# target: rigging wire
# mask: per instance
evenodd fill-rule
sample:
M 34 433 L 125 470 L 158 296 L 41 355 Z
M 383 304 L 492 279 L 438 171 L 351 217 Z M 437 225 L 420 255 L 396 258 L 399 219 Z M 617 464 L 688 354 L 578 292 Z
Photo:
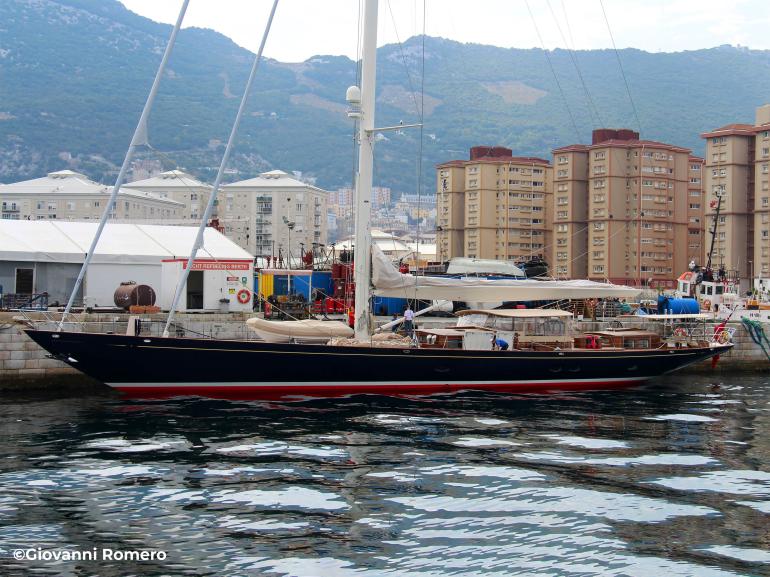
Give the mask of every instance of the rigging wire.
M 593 116 L 594 112 L 600 126 L 605 126 L 598 108 L 595 103 L 587 86 L 581 70 L 578 64 L 576 54 L 567 41 L 551 4 L 550 0 L 545 1 L 556 25 L 558 31 L 565 45 L 570 58 L 579 78 L 588 103 L 589 113 Z
M 419 102 L 418 104 L 417 96 L 407 62 L 403 47 L 403 43 L 401 41 L 390 1 L 388 0 L 387 3 L 393 26 L 394 33 L 396 36 L 397 43 L 399 48 L 399 52 L 402 60 L 409 84 L 410 90 L 414 104 L 416 113 L 422 122 L 421 108 Z M 424 55 L 424 37 L 423 39 L 423 57 Z
M 602 12 L 610 37 L 615 54 L 618 62 L 619 68 L 625 84 L 626 89 L 637 123 L 640 133 L 642 132 L 642 127 L 636 107 L 632 96 L 626 75 L 624 71 L 619 52 L 616 46 L 608 18 L 604 7 L 603 0 L 599 0 L 599 2 Z
M 546 48 L 532 11 L 528 0 L 524 0 L 529 14 L 549 66 L 563 101 L 576 135 L 578 141 L 580 141 L 580 133 L 569 105 L 555 70 L 548 51 Z
M 425 75 L 425 49 L 426 27 L 426 0 L 423 0 L 423 23 L 421 49 L 421 69 L 420 100 L 419 117 L 420 121 L 419 134 L 419 146 L 417 176 L 417 192 L 418 196 L 417 203 L 417 217 L 416 240 L 417 255 L 416 262 L 418 270 L 419 268 L 419 259 L 421 224 L 421 198 L 423 186 L 422 180 L 424 137 L 424 97 Z

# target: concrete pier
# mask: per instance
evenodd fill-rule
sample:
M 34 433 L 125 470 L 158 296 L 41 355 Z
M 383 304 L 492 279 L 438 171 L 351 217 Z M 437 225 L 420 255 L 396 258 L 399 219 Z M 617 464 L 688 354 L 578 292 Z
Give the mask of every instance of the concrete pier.
M 17 321 L 20 313 L 0 313 L 0 390 L 17 389 L 76 387 L 93 388 L 102 386 L 68 365 L 59 361 L 48 358 L 47 354 L 22 332 L 26 325 Z M 684 371 L 703 373 L 770 371 L 770 362 L 740 322 L 729 322 L 728 327 L 735 329 L 733 339 L 735 346 L 731 352 L 722 356 L 714 370 L 709 361 L 689 367 Z M 251 315 L 243 313 L 191 314 L 178 314 L 179 325 L 184 327 L 187 335 L 225 339 L 242 339 L 255 340 L 257 336 L 246 328 L 245 321 Z M 125 334 L 130 315 L 118 313 L 102 313 L 78 316 L 76 320 L 84 322 L 85 331 L 93 332 L 109 332 Z M 142 334 L 160 336 L 165 315 L 142 315 Z M 455 321 L 451 318 L 422 318 L 419 325 L 426 327 L 444 326 Z M 599 330 L 605 324 L 588 321 L 576 322 L 579 330 Z M 619 318 L 624 326 L 634 326 L 639 323 L 635 319 Z M 27 318 L 40 320 L 46 317 L 39 313 L 26 313 Z M 48 314 L 48 318 L 52 329 L 59 316 Z M 765 329 L 770 337 L 770 324 Z

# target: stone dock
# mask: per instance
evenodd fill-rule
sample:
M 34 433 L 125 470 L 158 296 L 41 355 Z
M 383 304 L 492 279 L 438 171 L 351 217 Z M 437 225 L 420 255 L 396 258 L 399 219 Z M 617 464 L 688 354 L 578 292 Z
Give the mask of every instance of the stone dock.
M 102 386 L 66 364 L 47 357 L 47 353 L 24 334 L 25 325 L 19 321 L 19 313 L 0 313 L 0 390 L 58 388 L 64 387 L 101 388 Z M 710 360 L 684 369 L 689 372 L 701 372 L 770 371 L 770 362 L 740 322 L 729 322 L 728 327 L 734 329 L 733 339 L 735 346 L 731 352 L 721 357 L 716 369 L 712 369 Z M 246 328 L 245 321 L 250 315 L 244 313 L 214 314 L 178 314 L 176 318 L 178 325 L 183 326 L 188 336 L 194 336 L 228 339 L 241 339 L 256 340 L 255 335 Z M 125 334 L 130 315 L 115 313 L 102 313 L 76 316 L 88 332 L 109 332 Z M 166 315 L 142 315 L 142 334 L 160 336 Z M 455 319 L 440 319 L 422 318 L 419 325 L 424 327 L 444 326 Z M 585 321 L 577 323 L 579 328 L 585 330 L 597 330 L 601 328 L 599 323 Z M 24 313 L 27 318 L 37 320 L 45 319 L 41 313 Z M 623 326 L 634 326 L 635 318 L 622 318 Z M 59 315 L 49 313 L 50 326 L 54 327 Z M 770 337 L 770 325 L 765 329 Z

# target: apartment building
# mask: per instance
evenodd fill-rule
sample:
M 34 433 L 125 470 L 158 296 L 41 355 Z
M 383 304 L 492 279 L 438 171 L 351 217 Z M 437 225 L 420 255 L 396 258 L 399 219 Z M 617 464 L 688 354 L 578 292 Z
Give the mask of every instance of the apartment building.
M 690 183 L 690 149 L 648 140 L 639 140 L 639 133 L 629 130 L 598 129 L 594 131 L 591 145 L 573 145 L 554 149 L 554 207 L 553 218 L 554 242 L 550 251 L 553 271 L 556 276 L 610 281 L 621 284 L 647 284 L 660 287 L 674 287 L 675 279 L 688 265 L 688 218 L 702 208 L 694 201 L 689 209 L 688 194 Z
M 687 256 L 688 262 L 694 262 L 700 265 L 705 265 L 706 261 L 707 241 L 710 237 L 706 235 L 705 202 L 703 178 L 705 159 L 691 155 L 689 159 L 689 170 L 687 209 Z
M 191 175 L 179 170 L 171 170 L 146 179 L 135 181 L 125 184 L 123 188 L 146 191 L 153 193 L 164 198 L 168 198 L 183 204 L 184 208 L 179 218 L 198 221 L 202 218 L 213 187 L 200 181 Z
M 700 135 L 706 140 L 704 188 L 708 204 L 706 211 L 707 230 L 712 227 L 717 208 L 720 208 L 714 241 L 714 267 L 722 266 L 746 281 L 752 278 L 770 276 L 770 207 L 767 202 L 770 195 L 770 103 L 756 109 L 755 124 L 730 124 Z
M 549 262 L 553 275 L 559 278 L 586 278 L 588 263 L 588 193 L 589 147 L 585 145 L 572 145 L 554 150 L 554 185 L 554 209 L 549 216 L 552 222 L 553 240 L 550 249 Z
M 0 185 L 0 202 L 2 219 L 19 220 L 41 220 L 45 219 L 70 220 L 100 220 L 108 203 L 113 188 L 90 180 L 85 175 L 69 170 L 64 170 L 49 173 L 44 177 L 8 184 Z M 158 223 L 180 219 L 185 208 L 183 204 L 169 198 L 165 198 L 150 192 L 122 187 L 119 192 L 110 218 L 133 221 L 146 220 Z
M 552 199 L 552 168 L 549 161 L 533 157 L 514 157 L 510 148 L 478 146 L 471 148 L 469 161 L 454 160 L 437 165 L 437 258 L 442 261 L 458 256 L 477 258 L 518 261 L 536 257 L 545 258 L 551 231 L 548 217 Z
M 273 170 L 252 178 L 223 186 L 218 199 L 218 217 L 226 236 L 252 254 L 259 256 L 283 256 L 286 260 L 289 255 L 294 259 L 299 259 L 303 250 L 310 251 L 314 245 L 327 244 L 327 191 L 300 181 L 280 170 Z

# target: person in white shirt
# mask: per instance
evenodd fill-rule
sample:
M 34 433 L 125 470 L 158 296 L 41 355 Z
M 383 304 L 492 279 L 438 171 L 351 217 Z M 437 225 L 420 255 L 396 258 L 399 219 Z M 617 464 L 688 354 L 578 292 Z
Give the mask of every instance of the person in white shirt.
M 414 312 L 409 304 L 407 304 L 407 308 L 404 312 L 404 330 L 408 336 L 412 336 L 414 325 L 413 323 L 414 319 Z

